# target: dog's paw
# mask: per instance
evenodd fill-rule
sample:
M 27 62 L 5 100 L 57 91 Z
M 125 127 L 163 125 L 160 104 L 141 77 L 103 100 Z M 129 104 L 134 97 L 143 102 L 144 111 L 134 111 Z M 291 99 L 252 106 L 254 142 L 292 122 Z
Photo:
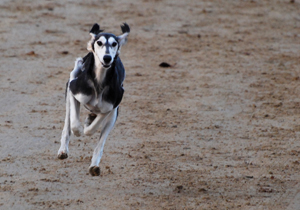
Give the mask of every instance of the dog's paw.
M 89 169 L 89 173 L 93 176 L 100 176 L 100 168 L 97 166 L 91 166 Z
M 58 155 L 58 159 L 64 159 L 68 158 L 68 154 L 63 152 L 60 152 Z
M 74 135 L 78 137 L 80 137 L 83 131 L 83 129 L 81 125 L 76 125 L 78 126 L 71 127 L 71 130 Z
M 84 130 L 84 135 L 89 136 L 91 136 L 95 133 L 89 129 L 85 127 Z
M 76 137 L 80 137 L 82 132 L 79 130 L 73 129 L 72 132 Z

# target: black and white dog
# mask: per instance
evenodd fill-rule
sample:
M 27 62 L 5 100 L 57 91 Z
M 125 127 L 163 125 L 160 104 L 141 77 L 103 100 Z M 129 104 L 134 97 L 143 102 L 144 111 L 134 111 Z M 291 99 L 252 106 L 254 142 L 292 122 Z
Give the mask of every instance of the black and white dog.
M 105 142 L 108 135 L 112 129 L 116 121 L 118 113 L 118 107 L 122 99 L 124 91 L 123 86 L 123 82 L 125 78 L 125 70 L 119 56 L 121 47 L 126 43 L 130 30 L 128 25 L 125 23 L 121 27 L 123 34 L 119 36 L 109 33 L 104 33 L 98 24 L 94 24 L 90 32 L 91 39 L 88 43 L 87 48 L 89 52 L 84 58 L 78 58 L 75 63 L 75 67 L 70 74 L 70 78 L 67 84 L 66 91 L 66 114 L 64 127 L 62 132 L 60 149 L 58 151 L 58 158 L 63 159 L 67 158 L 69 152 L 68 147 L 71 131 L 75 136 L 80 136 L 82 131 L 87 135 L 93 135 L 101 126 L 101 131 L 100 140 L 94 151 L 89 169 L 89 173 L 94 176 L 100 176 L 100 170 L 99 165 L 102 155 Z M 80 111 L 80 103 L 90 112 L 85 121 L 83 130 L 79 118 Z

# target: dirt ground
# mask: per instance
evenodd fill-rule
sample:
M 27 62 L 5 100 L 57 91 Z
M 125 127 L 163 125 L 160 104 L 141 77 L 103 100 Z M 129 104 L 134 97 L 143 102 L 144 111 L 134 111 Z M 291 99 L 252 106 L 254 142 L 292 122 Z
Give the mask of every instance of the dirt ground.
M 62 1 L 1 0 L 0 5 L 0 82 L 0 209 L 185 209 L 291 209 L 300 209 L 300 88 L 300 2 L 287 0 L 228 0 L 224 1 L 196 0 L 112 0 Z M 131 28 L 128 44 L 122 48 L 121 57 L 127 73 L 124 98 L 120 106 L 119 118 L 105 145 L 103 157 L 100 164 L 101 177 L 92 177 L 87 173 L 93 150 L 98 141 L 99 134 L 92 137 L 71 137 L 69 158 L 65 160 L 56 159 L 65 114 L 64 95 L 65 83 L 77 57 L 86 55 L 90 28 L 96 22 L 109 33 L 121 34 L 120 24 L 127 22 Z M 158 67 L 162 61 L 171 64 L 170 68 Z

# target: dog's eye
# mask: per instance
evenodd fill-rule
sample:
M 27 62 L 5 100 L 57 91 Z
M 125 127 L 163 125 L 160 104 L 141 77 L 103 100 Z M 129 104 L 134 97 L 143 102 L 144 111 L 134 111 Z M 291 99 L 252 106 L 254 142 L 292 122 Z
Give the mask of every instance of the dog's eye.
M 118 43 L 114 42 L 112 44 L 113 47 L 117 46 L 117 44 Z
M 97 41 L 97 44 L 100 46 L 104 45 L 103 44 L 101 41 Z

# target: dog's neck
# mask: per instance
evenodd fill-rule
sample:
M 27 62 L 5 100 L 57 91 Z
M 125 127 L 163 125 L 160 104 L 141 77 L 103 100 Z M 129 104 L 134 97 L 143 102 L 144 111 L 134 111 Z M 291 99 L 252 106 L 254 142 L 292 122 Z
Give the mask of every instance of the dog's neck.
M 107 68 L 103 67 L 103 66 L 100 61 L 97 55 L 94 53 L 95 62 L 94 63 L 94 71 L 96 79 L 99 85 L 104 81 L 107 71 L 110 68 Z

